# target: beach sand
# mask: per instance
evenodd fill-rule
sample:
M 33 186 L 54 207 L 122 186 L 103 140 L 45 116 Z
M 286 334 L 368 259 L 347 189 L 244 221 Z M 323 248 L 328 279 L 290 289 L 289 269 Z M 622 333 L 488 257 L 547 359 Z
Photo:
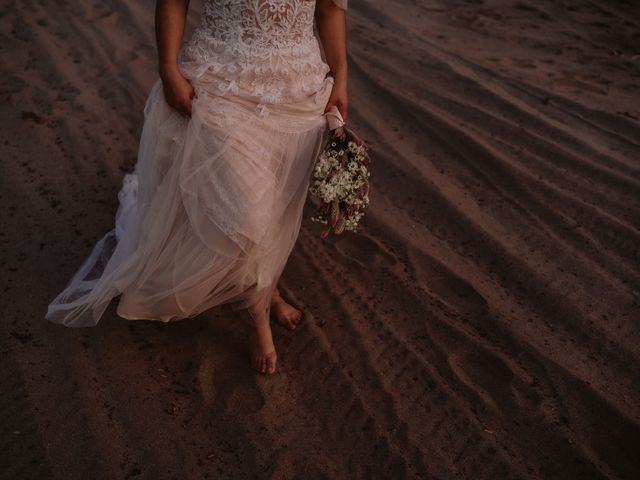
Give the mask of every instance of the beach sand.
M 153 5 L 154 1 L 66 2 L 20 0 L 4 5 L 1 17 L 0 140 L 2 147 L 0 214 L 2 318 L 0 322 L 1 381 L 0 412 L 0 479 L 119 479 L 266 478 L 275 479 L 430 478 L 439 479 L 640 479 L 640 300 L 640 5 L 629 1 L 353 1 L 348 14 L 350 125 L 370 144 L 372 193 L 362 232 L 322 240 L 309 202 L 300 236 L 283 276 L 282 294 L 303 310 L 303 320 L 295 333 L 273 325 L 279 357 L 277 375 L 264 377 L 249 368 L 246 335 L 240 317 L 224 305 L 196 318 L 170 324 L 119 319 L 112 304 L 96 328 L 70 329 L 45 321 L 46 306 L 64 286 L 96 241 L 112 227 L 122 175 L 135 164 L 145 99 L 156 77 Z M 199 14 L 194 4 L 188 23 L 192 29 Z

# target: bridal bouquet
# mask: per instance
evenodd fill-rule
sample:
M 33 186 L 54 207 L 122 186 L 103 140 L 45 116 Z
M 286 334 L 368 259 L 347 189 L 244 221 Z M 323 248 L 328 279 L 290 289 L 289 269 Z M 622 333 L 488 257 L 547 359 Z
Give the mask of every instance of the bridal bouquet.
M 326 238 L 330 233 L 339 234 L 346 230 L 357 232 L 364 208 L 369 204 L 369 185 L 368 178 L 370 174 L 368 170 L 370 159 L 367 146 L 351 129 L 347 128 L 337 107 L 333 106 L 327 113 L 329 124 L 329 136 L 319 155 L 314 168 L 313 179 L 309 192 L 316 198 L 320 200 L 321 204 L 315 216 L 310 219 L 327 225 L 321 232 L 321 237 Z

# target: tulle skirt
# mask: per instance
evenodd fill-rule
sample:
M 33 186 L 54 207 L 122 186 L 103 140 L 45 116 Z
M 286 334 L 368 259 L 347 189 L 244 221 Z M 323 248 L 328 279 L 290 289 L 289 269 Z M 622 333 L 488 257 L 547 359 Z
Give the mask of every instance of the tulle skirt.
M 49 305 L 46 319 L 72 327 L 95 326 L 113 298 L 120 296 L 116 313 L 123 318 L 169 321 L 192 317 L 214 306 L 228 303 L 235 310 L 253 307 L 269 310 L 270 298 L 297 238 L 312 170 L 327 130 L 326 118 L 323 114 L 333 83 L 331 75 L 326 77 L 317 92 L 296 103 L 269 104 L 266 112 L 250 97 L 218 94 L 202 76 L 193 82 L 197 95 L 193 102 L 191 119 L 183 117 L 166 103 L 160 80 L 155 83 L 146 102 L 137 162 L 133 172 L 124 176 L 114 228 L 100 239 L 67 286 Z

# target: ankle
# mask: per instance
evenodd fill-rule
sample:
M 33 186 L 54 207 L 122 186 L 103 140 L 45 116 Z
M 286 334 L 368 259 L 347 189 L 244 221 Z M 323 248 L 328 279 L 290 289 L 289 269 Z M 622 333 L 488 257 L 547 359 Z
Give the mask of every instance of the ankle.
M 276 285 L 272 292 L 272 299 L 282 299 L 282 297 L 278 286 Z
M 260 312 L 248 311 L 246 317 L 246 324 L 251 327 L 256 328 L 262 326 L 266 323 L 268 323 L 268 318 L 267 314 L 266 309 Z
M 279 296 L 273 296 L 271 300 L 271 302 L 272 306 L 281 304 L 286 303 L 285 301 L 282 297 L 278 295 Z

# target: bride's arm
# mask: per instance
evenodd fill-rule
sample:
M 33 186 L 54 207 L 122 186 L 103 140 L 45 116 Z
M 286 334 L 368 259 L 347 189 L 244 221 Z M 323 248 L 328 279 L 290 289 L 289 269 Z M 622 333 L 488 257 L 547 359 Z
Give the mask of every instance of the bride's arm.
M 315 17 L 318 33 L 325 55 L 326 61 L 331 70 L 330 74 L 334 77 L 335 81 L 331 95 L 325 109 L 325 113 L 335 104 L 346 123 L 347 117 L 348 104 L 347 85 L 347 60 L 346 37 L 346 23 L 345 10 L 336 5 L 333 0 L 317 0 L 316 4 Z
M 162 81 L 165 98 L 168 104 L 184 115 L 191 116 L 191 100 L 196 95 L 191 84 L 181 73 L 178 68 L 178 55 L 185 29 L 186 17 L 190 0 L 157 0 L 155 12 L 155 26 L 158 55 L 158 64 L 159 74 Z

